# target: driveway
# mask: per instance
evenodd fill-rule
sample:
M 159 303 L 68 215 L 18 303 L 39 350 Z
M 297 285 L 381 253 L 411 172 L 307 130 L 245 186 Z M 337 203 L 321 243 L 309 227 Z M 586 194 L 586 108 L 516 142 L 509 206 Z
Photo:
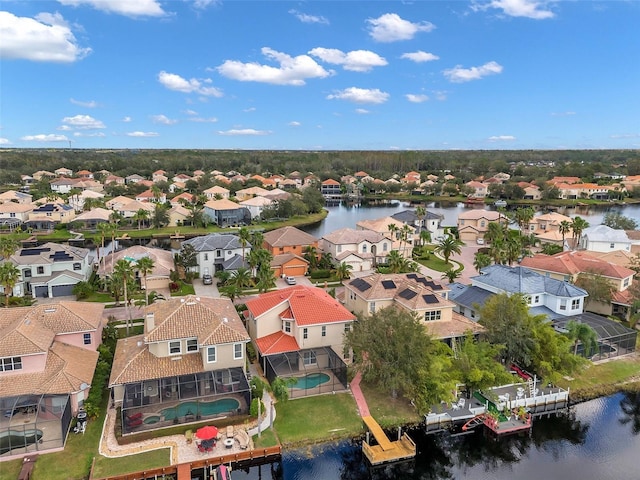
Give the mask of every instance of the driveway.
M 214 277 L 212 285 L 203 285 L 202 279 L 198 278 L 194 279 L 192 283 L 194 288 L 195 294 L 198 296 L 218 298 L 221 296 L 217 287 L 217 283 L 218 279 Z

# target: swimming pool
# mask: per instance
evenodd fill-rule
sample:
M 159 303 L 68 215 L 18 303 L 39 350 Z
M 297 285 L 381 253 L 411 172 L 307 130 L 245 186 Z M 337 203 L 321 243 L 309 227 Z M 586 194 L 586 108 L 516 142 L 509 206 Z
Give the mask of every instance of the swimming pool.
M 315 373 L 309 374 L 303 377 L 293 377 L 296 379 L 296 383 L 291 386 L 291 388 L 298 389 L 308 389 L 317 387 L 322 384 L 327 382 L 330 380 L 330 376 L 325 373 L 317 372 L 319 373 Z
M 177 417 L 182 417 L 186 415 L 196 415 L 209 416 L 216 415 L 238 409 L 240 407 L 240 403 L 237 399 L 231 398 L 226 398 L 210 402 L 193 402 L 193 401 L 181 403 L 175 407 L 163 409 L 159 413 L 166 420 L 172 420 Z
M 22 431 L 18 430 L 10 430 L 0 433 L 0 455 L 4 454 L 14 449 L 26 447 L 35 443 L 41 439 L 43 435 L 43 430 L 32 430 L 34 429 Z
M 159 422 L 163 418 L 159 415 L 151 415 L 144 418 L 143 423 L 146 424 L 154 424 Z

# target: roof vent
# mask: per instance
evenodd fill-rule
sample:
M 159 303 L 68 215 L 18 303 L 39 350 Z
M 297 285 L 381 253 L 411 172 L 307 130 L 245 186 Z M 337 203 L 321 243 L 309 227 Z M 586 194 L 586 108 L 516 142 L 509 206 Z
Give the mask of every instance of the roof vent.
M 228 319 L 229 318 L 225 317 L 223 318 L 223 322 L 228 323 Z
M 186 302 L 185 301 L 184 298 L 181 298 L 180 301 L 182 303 Z
M 48 313 L 52 313 L 56 312 L 56 308 L 47 308 L 43 310 L 45 311 L 43 312 Z
M 200 301 L 200 297 L 199 296 L 194 299 L 197 299 L 195 300 L 199 302 Z
M 170 360 L 174 361 L 181 360 L 182 358 L 182 356 L 174 356 L 170 358 L 172 359 Z

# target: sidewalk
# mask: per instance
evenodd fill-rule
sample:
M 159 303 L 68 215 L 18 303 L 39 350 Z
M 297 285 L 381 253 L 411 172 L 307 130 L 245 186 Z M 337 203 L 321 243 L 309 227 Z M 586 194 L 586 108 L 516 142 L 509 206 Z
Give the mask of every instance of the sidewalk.
M 365 399 L 360 387 L 361 378 L 361 374 L 362 373 L 358 372 L 353 379 L 350 384 L 350 389 L 358 407 L 359 412 L 361 417 L 370 416 L 368 405 Z

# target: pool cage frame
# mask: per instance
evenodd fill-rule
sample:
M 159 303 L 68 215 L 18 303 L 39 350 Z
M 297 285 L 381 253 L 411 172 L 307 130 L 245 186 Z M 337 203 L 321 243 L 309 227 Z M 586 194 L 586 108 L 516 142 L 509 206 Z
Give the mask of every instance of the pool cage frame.
M 0 421 L 0 458 L 10 458 L 22 456 L 38 452 L 64 448 L 66 439 L 72 419 L 70 394 L 42 394 L 40 395 L 23 395 L 0 398 L 0 407 L 3 415 Z
M 251 399 L 251 389 L 242 366 L 225 369 L 207 371 L 128 383 L 123 385 L 123 398 L 121 408 L 122 433 L 127 434 L 147 430 L 167 427 L 174 423 L 189 423 L 205 419 L 247 413 Z M 196 403 L 195 410 L 179 417 L 172 418 L 172 423 L 162 422 L 147 424 L 142 420 L 147 415 L 156 415 L 160 410 L 172 407 L 176 407 L 185 400 Z M 199 404 L 221 399 L 225 397 L 234 397 L 244 400 L 237 409 L 219 414 L 207 415 L 200 411 Z
M 578 347 L 578 354 L 584 357 L 588 357 L 593 361 L 625 355 L 635 351 L 638 332 L 608 318 L 590 312 L 586 312 L 577 316 L 557 318 L 553 320 L 553 327 L 559 329 L 567 329 L 567 325 L 571 320 L 586 324 L 594 330 L 597 336 L 598 351 L 594 352 L 586 352 L 581 343 Z M 600 350 L 605 345 L 608 351 Z
M 260 360 L 266 377 L 270 383 L 278 377 L 285 379 L 300 378 L 312 374 L 318 374 L 323 373 L 329 375 L 329 380 L 316 386 L 308 388 L 301 388 L 289 387 L 289 398 L 296 398 L 348 390 L 347 365 L 339 355 L 330 347 L 317 347 L 290 352 L 261 356 Z

